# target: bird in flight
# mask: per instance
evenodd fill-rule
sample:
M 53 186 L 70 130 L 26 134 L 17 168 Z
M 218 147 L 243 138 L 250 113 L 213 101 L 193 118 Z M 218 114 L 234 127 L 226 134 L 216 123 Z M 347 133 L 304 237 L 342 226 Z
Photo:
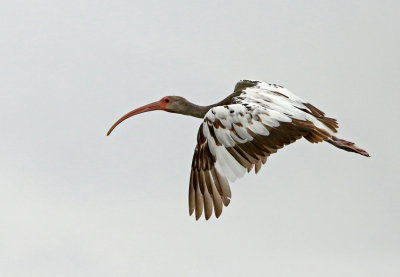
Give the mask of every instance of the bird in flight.
M 256 174 L 266 162 L 268 157 L 279 149 L 303 137 L 311 143 L 327 142 L 336 147 L 347 151 L 357 153 L 369 157 L 368 153 L 351 142 L 338 138 L 333 134 L 337 132 L 338 126 L 336 119 L 325 117 L 325 113 L 297 96 L 284 87 L 274 84 L 269 84 L 261 81 L 241 80 L 236 85 L 233 93 L 218 103 L 207 106 L 200 106 L 192 103 L 180 96 L 167 96 L 156 102 L 143 106 L 128 113 L 119 119 L 109 130 L 107 136 L 111 133 L 116 126 L 126 119 L 138 114 L 156 110 L 161 110 L 204 119 L 197 134 L 197 144 L 195 148 L 192 162 L 189 185 L 189 215 L 195 214 L 196 220 L 200 218 L 203 212 L 207 221 L 211 217 L 213 210 L 217 219 L 221 214 L 224 206 L 228 206 L 231 198 L 231 192 L 229 182 L 233 182 L 254 168 Z

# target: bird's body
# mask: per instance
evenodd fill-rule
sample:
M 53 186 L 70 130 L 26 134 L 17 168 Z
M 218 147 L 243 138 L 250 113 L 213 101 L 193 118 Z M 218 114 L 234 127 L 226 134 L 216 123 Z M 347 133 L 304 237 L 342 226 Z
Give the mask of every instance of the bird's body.
M 269 155 L 274 153 L 279 149 L 303 137 L 313 143 L 326 141 L 339 148 L 369 157 L 367 152 L 357 147 L 353 143 L 336 138 L 333 134 L 337 132 L 338 125 L 335 119 L 326 117 L 324 113 L 312 105 L 304 101 L 282 86 L 258 81 L 243 80 L 237 83 L 233 93 L 223 100 L 213 105 L 207 106 L 199 106 L 189 102 L 184 98 L 176 96 L 168 96 L 158 101 L 135 110 L 129 113 L 116 122 L 111 128 L 108 134 L 121 122 L 127 118 L 136 114 L 152 110 L 162 110 L 196 117 L 204 119 L 198 131 L 197 142 L 193 157 L 189 189 L 189 214 L 195 212 L 197 220 L 203 212 L 207 220 L 214 211 L 217 218 L 222 212 L 222 208 L 229 204 L 231 196 L 229 181 L 233 182 L 248 172 L 254 167 L 256 174 L 266 161 Z

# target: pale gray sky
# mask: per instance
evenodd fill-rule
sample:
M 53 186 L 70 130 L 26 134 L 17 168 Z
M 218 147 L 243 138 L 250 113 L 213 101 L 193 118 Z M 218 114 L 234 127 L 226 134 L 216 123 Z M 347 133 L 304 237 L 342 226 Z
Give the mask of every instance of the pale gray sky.
M 0 121 L 2 127 L 0 141 L 0 276 L 314 276 L 400 276 L 400 220 L 399 136 L 400 40 L 399 1 L 197 1 L 26 1 L 2 1 L 0 8 Z M 187 197 L 190 166 L 200 120 L 161 112 L 148 113 L 129 120 L 117 128 L 109 138 L 104 135 L 115 120 L 132 109 L 170 94 L 181 95 L 198 104 L 209 104 L 220 100 L 230 93 L 237 81 L 245 78 L 258 79 L 283 85 L 340 121 L 340 137 L 354 141 L 371 153 L 371 159 L 342 151 L 327 144 L 314 145 L 302 140 L 274 154 L 258 175 L 251 174 L 232 184 L 233 199 L 220 218 L 197 222 L 188 216 Z

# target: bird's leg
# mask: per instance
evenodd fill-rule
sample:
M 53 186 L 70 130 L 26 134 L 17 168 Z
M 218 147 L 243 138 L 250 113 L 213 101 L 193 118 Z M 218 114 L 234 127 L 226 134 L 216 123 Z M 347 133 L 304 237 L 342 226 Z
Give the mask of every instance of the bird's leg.
M 370 156 L 367 151 L 364 150 L 358 147 L 352 142 L 341 139 L 334 136 L 330 137 L 332 138 L 325 140 L 329 143 L 337 147 L 346 151 L 351 152 L 357 153 L 364 156 L 369 157 L 371 157 Z

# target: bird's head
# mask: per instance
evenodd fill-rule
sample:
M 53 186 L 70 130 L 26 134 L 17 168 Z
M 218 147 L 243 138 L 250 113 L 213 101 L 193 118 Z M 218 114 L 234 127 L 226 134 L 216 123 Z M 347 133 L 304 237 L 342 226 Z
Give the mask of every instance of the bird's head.
M 146 105 L 136 109 L 128 113 L 123 116 L 117 121 L 114 124 L 107 133 L 107 137 L 113 130 L 113 129 L 123 121 L 133 116 L 150 111 L 161 110 L 174 113 L 178 113 L 185 114 L 185 110 L 186 111 L 190 109 L 190 104 L 185 98 L 178 96 L 165 96 L 160 100 Z

